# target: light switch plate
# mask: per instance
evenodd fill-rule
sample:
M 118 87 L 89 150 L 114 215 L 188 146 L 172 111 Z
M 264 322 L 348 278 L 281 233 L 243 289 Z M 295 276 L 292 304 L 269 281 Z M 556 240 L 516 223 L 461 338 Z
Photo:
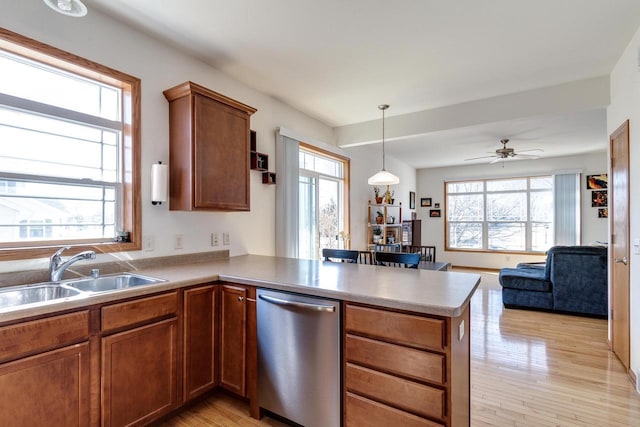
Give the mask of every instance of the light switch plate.
M 459 341 L 463 341 L 462 340 L 465 334 L 465 322 L 466 321 L 462 320 L 459 325 Z

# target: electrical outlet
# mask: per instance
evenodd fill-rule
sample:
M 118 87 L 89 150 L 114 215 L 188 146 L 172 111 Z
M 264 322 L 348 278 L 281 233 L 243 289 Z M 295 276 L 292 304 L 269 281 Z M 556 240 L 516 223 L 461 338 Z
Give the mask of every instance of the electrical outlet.
M 223 232 L 223 245 L 230 245 L 230 237 L 228 232 Z
M 463 341 L 462 340 L 465 334 L 465 324 L 464 320 L 462 320 L 459 325 L 459 341 Z
M 154 239 L 155 240 L 153 236 L 148 236 L 148 235 L 143 237 L 143 251 L 153 251 L 154 249 L 155 243 Z
M 179 234 L 178 234 L 174 236 L 174 249 L 183 249 L 183 235 Z
M 211 246 L 218 246 L 219 244 L 219 236 L 217 232 L 212 232 L 210 237 L 211 237 L 210 243 L 211 241 Z

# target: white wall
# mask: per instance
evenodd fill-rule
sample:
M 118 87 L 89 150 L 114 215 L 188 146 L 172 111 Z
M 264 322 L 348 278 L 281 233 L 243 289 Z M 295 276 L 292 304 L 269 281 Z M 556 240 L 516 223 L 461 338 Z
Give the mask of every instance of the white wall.
M 626 120 L 630 120 L 630 216 L 630 233 L 631 243 L 636 239 L 640 238 L 640 199 L 637 195 L 637 184 L 640 180 L 640 169 L 636 166 L 640 165 L 640 101 L 640 68 L 639 64 L 640 44 L 640 28 L 639 28 L 616 65 L 610 76 L 611 88 L 611 104 L 607 111 L 607 125 L 609 135 Z M 630 344 L 631 366 L 640 382 L 640 257 L 632 251 L 629 255 L 630 277 Z
M 380 170 L 382 166 L 382 153 L 380 144 L 370 145 L 343 149 L 347 156 L 351 158 L 351 177 L 350 181 L 351 199 L 350 207 L 351 227 L 351 249 L 366 250 L 367 238 L 367 207 L 369 199 L 375 204 L 373 187 L 367 184 L 368 178 Z M 416 170 L 412 167 L 387 155 L 385 167 L 388 171 L 399 177 L 401 183 L 390 187 L 395 191 L 394 198 L 396 204 L 402 203 L 402 220 L 410 219 L 409 200 L 409 191 L 416 191 Z
M 418 208 L 418 218 L 422 220 L 422 245 L 435 245 L 437 249 L 437 260 L 449 262 L 458 266 L 497 268 L 513 266 L 520 262 L 530 262 L 543 261 L 545 256 L 506 254 L 498 254 L 444 251 L 444 182 L 450 180 L 538 175 L 570 170 L 582 171 L 583 175 L 581 186 L 582 190 L 582 244 L 590 244 L 596 241 L 607 241 L 607 219 L 597 218 L 597 209 L 591 207 L 591 191 L 585 189 L 584 175 L 605 173 L 607 169 L 607 158 L 605 152 L 586 155 L 545 159 L 513 161 L 504 163 L 504 167 L 500 164 L 487 164 L 442 168 L 422 169 L 417 171 L 417 207 L 420 203 L 420 198 L 431 197 L 433 203 L 440 203 L 442 218 L 429 218 L 429 208 Z
M 216 249 L 229 248 L 232 255 L 245 253 L 262 254 L 275 254 L 275 187 L 261 184 L 261 174 L 251 171 L 251 211 L 244 213 L 200 213 L 168 211 L 168 204 L 153 207 L 150 202 L 150 166 L 160 160 L 168 164 L 168 104 L 161 91 L 188 80 L 192 81 L 259 109 L 251 118 L 251 126 L 257 133 L 257 144 L 260 151 L 270 155 L 270 168 L 275 171 L 275 129 L 279 126 L 287 127 L 312 138 L 335 145 L 332 128 L 238 82 L 208 65 L 176 49 L 136 31 L 93 9 L 82 19 L 71 18 L 55 13 L 40 1 L 3 1 L 0 25 L 7 29 L 138 77 L 142 82 L 142 235 L 155 237 L 155 250 L 151 252 L 132 252 L 112 255 L 119 258 L 138 258 L 213 250 L 208 239 L 211 232 L 230 232 L 231 247 L 220 246 Z M 44 267 L 47 260 L 0 262 L 0 272 Z M 173 250 L 173 237 L 176 233 L 184 235 L 184 250 Z M 105 261 L 111 255 L 99 255 Z

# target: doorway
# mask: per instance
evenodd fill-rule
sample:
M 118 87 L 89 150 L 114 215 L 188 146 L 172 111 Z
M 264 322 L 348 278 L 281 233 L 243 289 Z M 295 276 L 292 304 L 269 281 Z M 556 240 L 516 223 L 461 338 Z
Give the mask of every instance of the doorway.
M 629 122 L 627 119 L 610 137 L 610 164 L 609 191 L 610 239 L 610 257 L 609 261 L 611 286 L 610 287 L 610 328 L 611 348 L 623 364 L 628 373 L 630 365 L 630 279 L 629 256 Z

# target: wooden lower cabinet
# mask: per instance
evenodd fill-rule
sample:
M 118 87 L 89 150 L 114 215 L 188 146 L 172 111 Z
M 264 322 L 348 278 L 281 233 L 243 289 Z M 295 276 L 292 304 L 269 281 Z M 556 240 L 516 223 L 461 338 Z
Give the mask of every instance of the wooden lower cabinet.
M 143 425 L 177 408 L 176 388 L 177 384 L 177 320 L 174 318 L 147 325 L 106 337 L 102 338 L 102 425 L 107 426 L 120 426 Z
M 246 389 L 246 366 L 247 344 L 246 328 L 247 320 L 247 298 L 248 290 L 244 287 L 225 284 L 221 290 L 221 346 L 220 350 L 221 356 L 221 385 L 236 394 L 244 397 Z
M 90 359 L 89 344 L 86 342 L 5 363 L 0 365 L 0 426 L 28 427 L 37 426 L 61 427 L 90 425 Z
M 218 306 L 219 298 L 219 286 L 212 284 L 185 290 L 183 296 L 183 381 L 183 398 L 185 402 L 200 395 L 218 385 L 219 379 L 218 358 L 219 314 Z
M 105 306 L 101 308 L 103 334 L 101 348 L 101 418 L 103 426 L 126 426 L 147 424 L 170 412 L 178 407 L 177 379 L 178 373 L 178 292 L 173 291 L 152 296 L 139 298 Z
M 387 426 L 392 425 L 415 426 L 469 426 L 470 391 L 469 372 L 470 366 L 469 351 L 469 307 L 457 318 L 444 318 L 347 303 L 344 312 L 344 358 L 345 426 Z

